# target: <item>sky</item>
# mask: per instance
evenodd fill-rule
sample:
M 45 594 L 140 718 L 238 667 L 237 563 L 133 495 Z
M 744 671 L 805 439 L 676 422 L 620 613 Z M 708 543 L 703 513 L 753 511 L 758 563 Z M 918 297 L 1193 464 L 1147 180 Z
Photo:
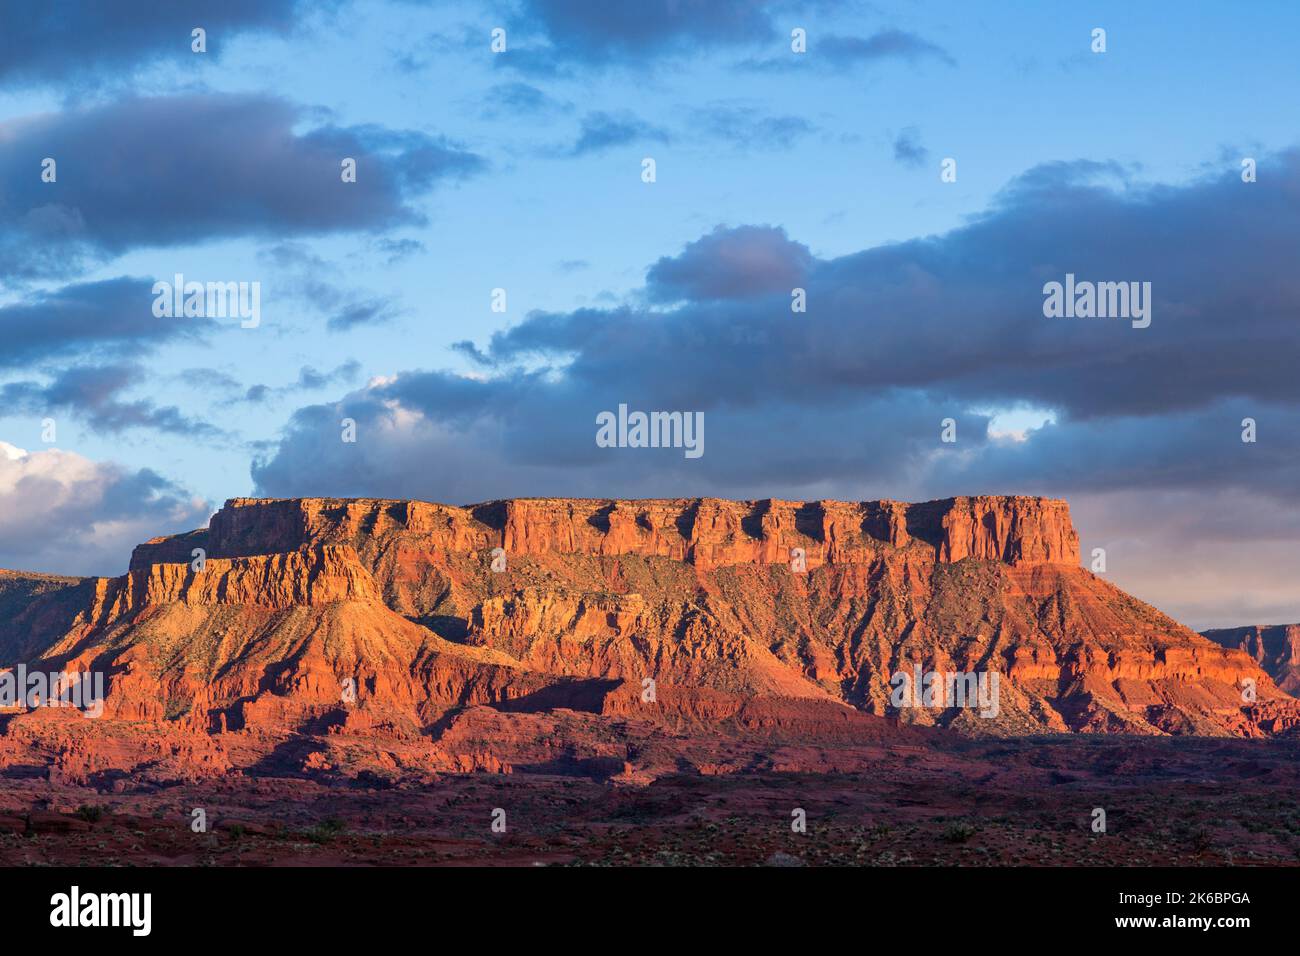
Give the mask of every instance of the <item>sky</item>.
M 926 499 L 962 494 L 1040 494 L 1069 500 L 1087 565 L 1102 548 L 1106 578 L 1195 628 L 1300 621 L 1300 414 L 1300 159 L 1294 43 L 1300 8 L 1280 0 L 1241 11 L 1228 3 L 741 2 L 734 0 L 415 2 L 232 0 L 0 3 L 0 567 L 78 574 L 121 574 L 136 542 L 204 525 L 225 498 L 249 495 L 410 497 L 461 504 L 508 496 Z M 620 407 L 704 416 L 704 452 L 598 445 L 596 417 Z M 1067 278 L 1149 285 L 1150 320 L 1046 315 L 1044 287 Z M 258 289 L 256 324 L 226 315 L 158 315 L 156 283 L 177 276 Z

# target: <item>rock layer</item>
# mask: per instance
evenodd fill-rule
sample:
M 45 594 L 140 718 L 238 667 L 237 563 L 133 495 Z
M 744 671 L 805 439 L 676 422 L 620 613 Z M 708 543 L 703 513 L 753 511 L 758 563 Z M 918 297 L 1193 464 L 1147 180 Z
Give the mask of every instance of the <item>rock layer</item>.
M 277 552 L 306 545 L 355 541 L 399 533 L 422 542 L 430 551 L 460 551 L 499 547 L 518 554 L 661 556 L 703 567 L 788 562 L 792 548 L 804 548 L 809 566 L 862 561 L 876 543 L 904 547 L 915 541 L 932 549 L 939 561 L 953 562 L 972 557 L 1020 566 L 1078 563 L 1078 542 L 1065 501 L 1038 498 L 980 496 L 913 504 L 891 501 L 860 502 L 767 500 L 746 502 L 712 499 L 607 500 L 599 499 L 510 499 L 461 508 L 424 502 L 371 499 L 231 499 L 212 519 L 209 530 L 153 540 L 136 548 L 131 567 L 190 559 L 191 548 L 203 546 L 211 557 L 233 557 Z

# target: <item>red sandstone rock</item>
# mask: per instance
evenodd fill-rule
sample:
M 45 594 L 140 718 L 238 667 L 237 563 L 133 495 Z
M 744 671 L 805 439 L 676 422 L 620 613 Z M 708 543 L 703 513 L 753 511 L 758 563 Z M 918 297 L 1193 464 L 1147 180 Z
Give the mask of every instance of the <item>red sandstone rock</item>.
M 1018 565 L 1079 563 L 1078 544 L 1065 501 L 1038 498 L 981 496 L 912 504 L 888 501 L 854 503 L 830 501 L 798 502 L 771 499 L 749 503 L 716 499 L 513 499 L 460 508 L 423 502 L 368 499 L 231 499 L 213 518 L 208 532 L 154 540 L 136 549 L 131 567 L 179 559 L 192 546 L 205 546 L 210 558 L 276 553 L 312 544 L 349 543 L 400 535 L 405 542 L 419 541 L 428 551 L 461 552 L 503 547 L 511 554 L 565 554 L 662 556 L 706 567 L 745 563 L 788 563 L 791 547 L 805 547 L 810 568 L 825 563 L 853 563 L 868 558 L 877 543 L 901 548 L 915 540 L 933 550 L 943 562 L 975 557 Z
M 126 576 L 83 580 L 0 573 L 0 594 L 17 613 L 0 622 L 0 662 L 108 673 L 104 718 L 86 721 L 75 711 L 42 709 L 10 717 L 0 738 L 0 766 L 38 759 L 62 783 L 111 786 L 116 775 L 146 767 L 161 780 L 212 780 L 269 762 L 299 774 L 395 776 L 415 772 L 508 772 L 522 764 L 641 781 L 680 760 L 685 741 L 714 735 L 797 744 L 883 737 L 905 741 L 909 723 L 947 725 L 968 734 L 1068 732 L 1260 736 L 1292 733 L 1300 723 L 1300 704 L 1281 693 L 1251 654 L 1208 641 L 1079 567 L 1078 541 L 1064 501 L 1024 497 L 972 497 L 908 505 L 902 502 L 520 499 L 466 507 L 365 499 L 230 500 L 207 528 L 137 546 Z M 890 677 L 919 663 L 927 670 L 997 672 L 1003 680 L 997 720 L 967 710 L 892 709 Z M 685 735 L 672 754 L 629 757 L 633 726 Z M 789 751 L 772 766 L 836 765 L 833 758 Z M 714 772 L 751 765 L 751 757 L 701 760 Z M 491 570 L 493 548 L 506 550 L 506 570 Z M 1244 681 L 1256 681 L 1257 702 L 1243 700 Z M 207 554 L 201 572 L 189 563 L 194 547 Z M 805 570 L 791 567 L 793 549 L 804 550 Z

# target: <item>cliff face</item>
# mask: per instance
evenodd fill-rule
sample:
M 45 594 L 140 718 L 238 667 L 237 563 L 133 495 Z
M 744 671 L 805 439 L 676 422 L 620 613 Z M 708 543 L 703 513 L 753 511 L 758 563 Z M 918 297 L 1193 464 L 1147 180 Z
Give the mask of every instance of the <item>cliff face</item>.
M 707 498 L 624 501 L 588 499 L 511 499 L 462 508 L 421 502 L 366 499 L 232 499 L 212 519 L 209 531 L 151 541 L 136 548 L 131 567 L 188 558 L 191 547 L 205 547 L 210 557 L 231 557 L 268 553 L 320 543 L 354 542 L 400 533 L 407 542 L 420 541 L 428 551 L 456 552 L 501 547 L 514 554 L 666 557 L 707 569 L 726 565 L 788 563 L 793 549 L 804 548 L 808 567 L 869 561 L 882 543 L 898 549 L 914 544 L 946 563 L 972 557 L 1015 565 L 1078 564 L 1078 543 L 1065 501 L 1026 497 L 965 497 L 917 504 L 888 501 L 851 503 L 831 501 L 801 502 L 776 500 L 741 502 Z
M 1285 625 L 1260 625 L 1203 631 L 1202 635 L 1221 646 L 1240 650 L 1251 656 L 1270 676 L 1282 691 L 1294 695 L 1300 694 L 1300 624 Z
M 589 721 L 639 719 L 681 727 L 753 718 L 774 733 L 871 734 L 862 721 L 940 724 L 978 735 L 1078 731 L 1256 736 L 1287 731 L 1300 721 L 1300 705 L 1278 691 L 1253 654 L 1206 640 L 1079 567 L 1078 541 L 1065 502 L 1027 497 L 971 497 L 915 504 L 898 502 L 520 499 L 463 507 L 366 499 L 231 500 L 205 529 L 141 544 L 121 578 L 33 582 L 35 578 L 0 579 L 0 597 L 18 610 L 0 629 L 4 660 L 108 674 L 107 716 L 205 735 L 335 733 L 407 741 L 437 766 L 501 769 L 503 755 L 480 742 L 473 754 L 449 749 L 475 707 L 531 715 L 562 709 L 590 715 Z M 1000 682 L 995 715 L 969 708 L 896 707 L 890 678 L 919 666 L 925 671 L 997 674 Z M 1244 680 L 1256 681 L 1258 700 L 1243 700 Z

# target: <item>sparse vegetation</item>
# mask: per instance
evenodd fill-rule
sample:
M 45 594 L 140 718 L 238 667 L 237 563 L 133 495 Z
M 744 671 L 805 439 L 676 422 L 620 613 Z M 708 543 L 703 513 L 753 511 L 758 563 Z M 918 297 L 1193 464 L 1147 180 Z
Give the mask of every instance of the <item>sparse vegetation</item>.
M 329 842 L 346 831 L 346 826 L 343 821 L 333 818 L 328 818 L 309 830 L 306 835 L 311 842 L 319 844 L 324 844 Z
M 949 824 L 945 829 L 943 833 L 943 839 L 948 842 L 953 843 L 963 843 L 967 841 L 975 834 L 976 830 L 971 824 L 959 821 Z

